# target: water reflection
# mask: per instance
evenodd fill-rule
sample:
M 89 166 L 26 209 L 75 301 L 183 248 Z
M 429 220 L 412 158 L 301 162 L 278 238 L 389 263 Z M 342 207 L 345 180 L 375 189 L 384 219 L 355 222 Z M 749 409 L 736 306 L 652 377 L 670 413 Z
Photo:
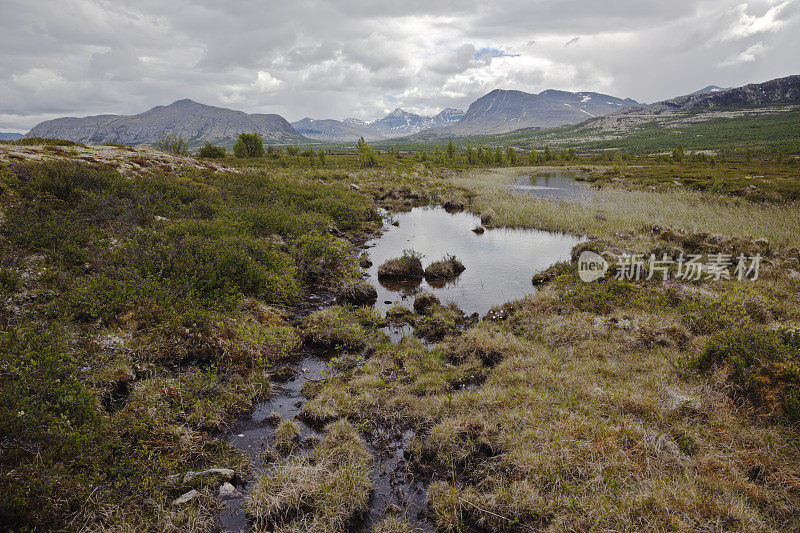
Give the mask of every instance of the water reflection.
M 368 253 L 373 264 L 368 270 L 370 281 L 378 291 L 377 307 L 382 313 L 398 303 L 410 308 L 415 294 L 424 291 L 431 291 L 443 302 L 454 302 L 467 314 L 477 312 L 483 315 L 493 306 L 517 299 L 533 292 L 531 276 L 558 261 L 568 259 L 571 248 L 580 241 L 579 237 L 544 231 L 500 228 L 488 230 L 481 235 L 470 231 L 481 223 L 479 218 L 466 212 L 450 214 L 440 207 L 425 207 L 394 215 L 399 226 L 389 226 L 383 235 L 369 243 Z M 377 281 L 377 268 L 387 260 L 400 256 L 406 248 L 423 254 L 423 266 L 452 253 L 463 262 L 466 269 L 457 279 L 449 282 L 431 282 L 420 280 L 412 282 Z
M 537 171 L 531 175 L 519 176 L 509 187 L 513 192 L 532 195 L 543 199 L 559 201 L 576 201 L 585 202 L 591 199 L 593 195 L 592 189 L 584 182 L 574 179 L 580 175 L 575 171 L 556 169 Z

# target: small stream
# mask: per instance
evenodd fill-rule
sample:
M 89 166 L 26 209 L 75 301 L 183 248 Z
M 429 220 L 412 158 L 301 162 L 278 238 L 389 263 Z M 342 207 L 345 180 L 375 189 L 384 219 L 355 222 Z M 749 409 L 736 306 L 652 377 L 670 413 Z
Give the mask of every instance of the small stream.
M 530 281 L 533 275 L 558 261 L 568 259 L 571 250 L 581 239 L 575 236 L 535 230 L 495 228 L 478 235 L 471 230 L 480 225 L 480 218 L 465 212 L 450 214 L 440 207 L 424 207 L 392 215 L 392 221 L 381 235 L 368 242 L 365 247 L 373 264 L 365 273 L 378 292 L 376 307 L 382 314 L 397 303 L 409 307 L 416 293 L 430 290 L 444 303 L 454 302 L 467 314 L 485 315 L 491 307 L 520 298 L 535 291 Z M 262 474 L 270 465 L 264 453 L 271 445 L 275 428 L 271 416 L 274 411 L 284 420 L 294 420 L 300 428 L 301 440 L 300 453 L 307 453 L 319 433 L 299 417 L 305 398 L 302 393 L 303 385 L 310 379 L 320 379 L 326 366 L 327 355 L 307 349 L 292 362 L 281 380 L 273 379 L 273 393 L 270 398 L 255 405 L 252 413 L 233 428 L 226 440 L 249 457 L 254 475 Z M 400 433 L 379 430 L 367 438 L 367 445 L 374 458 L 373 477 L 374 491 L 370 501 L 370 511 L 351 530 L 367 532 L 390 511 L 398 512 L 420 532 L 433 532 L 434 528 L 425 515 L 427 483 L 411 472 L 406 459 L 406 450 L 414 434 L 411 430 Z M 376 270 L 383 261 L 400 256 L 406 248 L 424 255 L 423 266 L 441 258 L 446 254 L 454 254 L 467 268 L 456 280 L 448 283 L 379 283 Z M 251 528 L 240 499 L 222 501 L 218 516 L 224 531 L 247 531 Z M 301 313 L 308 313 L 335 304 L 332 295 L 312 295 Z M 384 330 L 394 342 L 413 332 L 409 326 L 390 326 Z M 540 185 L 526 185 L 529 176 L 521 176 L 511 188 Z M 237 487 L 246 495 L 251 483 Z

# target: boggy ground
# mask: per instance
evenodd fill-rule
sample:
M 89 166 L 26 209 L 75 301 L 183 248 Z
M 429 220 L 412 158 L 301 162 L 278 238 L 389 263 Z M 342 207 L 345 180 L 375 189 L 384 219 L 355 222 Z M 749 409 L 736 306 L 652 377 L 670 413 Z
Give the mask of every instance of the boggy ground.
M 346 418 L 369 434 L 376 428 L 411 429 L 415 435 L 405 450 L 415 474 L 428 480 L 429 521 L 443 531 L 612 530 L 792 530 L 800 526 L 800 453 L 797 429 L 800 422 L 800 284 L 796 203 L 744 200 L 716 192 L 643 190 L 634 183 L 609 183 L 598 191 L 597 203 L 579 206 L 549 203 L 508 193 L 499 187 L 520 169 L 457 174 L 453 183 L 476 192 L 468 207 L 477 213 L 492 208 L 497 224 L 590 233 L 590 241 L 581 248 L 646 253 L 760 253 L 764 257 L 758 281 L 637 282 L 608 279 L 590 284 L 579 281 L 573 264 L 558 265 L 541 279 L 548 280 L 535 295 L 493 310 L 480 324 L 452 330 L 433 348 L 409 338 L 396 345 L 380 340 L 371 343 L 366 361 L 336 371 L 304 391 L 312 399 L 302 407 L 305 418 L 323 423 Z
M 234 479 L 248 476 L 247 464 L 219 436 L 259 398 L 270 394 L 269 376 L 305 344 L 326 346 L 336 352 L 323 379 L 306 384 L 302 418 L 324 432 L 302 455 L 294 445 L 279 446 L 273 468 L 257 479 L 246 506 L 257 526 L 289 531 L 335 531 L 355 528 L 369 504 L 375 436 L 394 433 L 411 435 L 404 449 L 411 474 L 430 483 L 423 521 L 443 531 L 616 530 L 791 530 L 800 527 L 798 414 L 800 410 L 797 327 L 800 323 L 797 205 L 783 199 L 748 199 L 726 190 L 649 189 L 632 169 L 596 183 L 602 187 L 590 205 L 555 205 L 508 193 L 500 186 L 520 169 L 458 172 L 401 158 L 380 158 L 378 169 L 358 170 L 347 155 L 320 169 L 268 160 L 200 166 L 191 161 L 125 166 L 128 157 L 147 161 L 145 154 L 121 148 L 106 160 L 77 162 L 83 148 L 69 146 L 30 157 L 15 152 L 2 166 L 2 321 L 0 514 L 6 527 L 81 530 L 212 530 L 221 474 L 169 477 L 212 467 L 232 468 Z M 495 224 L 588 233 L 591 248 L 648 252 L 736 247 L 765 256 L 758 282 L 579 282 L 573 264 L 554 266 L 535 295 L 494 310 L 480 323 L 462 320 L 445 305 L 422 306 L 405 321 L 432 325 L 439 343 L 432 346 L 410 337 L 394 345 L 380 331 L 383 322 L 366 307 L 335 306 L 299 320 L 296 312 L 308 291 L 349 287 L 358 279 L 357 246 L 380 225 L 374 205 L 395 209 L 456 198 L 476 213 L 493 209 Z M 414 531 L 403 509 L 390 509 L 374 531 Z M 196 488 L 197 498 L 182 505 L 172 501 Z M 292 426 L 280 431 L 293 443 Z

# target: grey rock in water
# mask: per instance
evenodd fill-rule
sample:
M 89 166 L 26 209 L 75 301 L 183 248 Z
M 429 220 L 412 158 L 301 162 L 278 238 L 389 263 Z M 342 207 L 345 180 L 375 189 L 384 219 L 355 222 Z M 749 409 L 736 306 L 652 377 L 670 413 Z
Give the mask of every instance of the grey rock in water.
M 236 499 L 243 497 L 242 493 L 237 490 L 231 483 L 225 482 L 220 487 L 218 493 L 218 498 L 222 500 Z

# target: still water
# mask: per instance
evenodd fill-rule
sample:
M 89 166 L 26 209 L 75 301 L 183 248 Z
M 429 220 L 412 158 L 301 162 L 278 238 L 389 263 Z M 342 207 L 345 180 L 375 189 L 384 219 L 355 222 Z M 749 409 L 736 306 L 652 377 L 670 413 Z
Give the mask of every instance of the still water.
M 586 183 L 575 179 L 579 174 L 574 171 L 556 169 L 558 170 L 544 170 L 535 172 L 534 174 L 519 176 L 508 187 L 515 193 L 532 195 L 542 199 L 558 201 L 572 201 L 587 202 L 593 197 L 593 191 Z
M 491 307 L 520 298 L 535 291 L 530 281 L 533 275 L 556 262 L 568 259 L 571 249 L 581 241 L 581 237 L 538 230 L 497 228 L 486 230 L 482 235 L 470 231 L 481 224 L 479 217 L 465 212 L 450 214 L 440 207 L 422 207 L 392 216 L 398 225 L 390 225 L 383 235 L 367 243 L 368 254 L 374 265 L 368 269 L 369 280 L 378 290 L 377 308 L 382 313 L 398 303 L 410 308 L 415 294 L 424 291 L 431 291 L 444 303 L 455 302 L 467 315 L 476 312 L 483 316 Z M 466 269 L 455 281 L 432 284 L 424 280 L 418 283 L 388 283 L 378 280 L 377 273 L 378 267 L 387 260 L 400 256 L 407 248 L 423 254 L 423 267 L 451 253 L 463 262 Z

